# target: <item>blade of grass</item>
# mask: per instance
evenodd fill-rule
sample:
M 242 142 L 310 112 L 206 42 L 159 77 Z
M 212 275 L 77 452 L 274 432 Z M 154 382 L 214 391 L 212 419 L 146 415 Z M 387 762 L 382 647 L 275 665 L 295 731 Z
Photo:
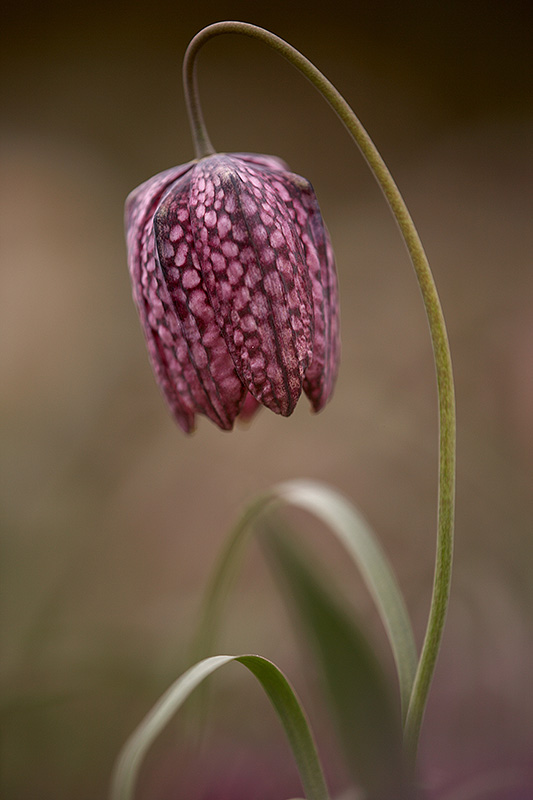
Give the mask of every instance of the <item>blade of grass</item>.
M 280 581 L 291 602 L 302 630 L 322 671 L 331 708 L 348 767 L 355 782 L 364 787 L 367 800 L 382 800 L 393 797 L 401 797 L 405 800 L 411 795 L 407 788 L 403 759 L 401 719 L 397 700 L 393 695 L 389 681 L 365 633 L 352 614 L 348 613 L 328 587 L 334 586 L 334 581 L 325 579 L 323 572 L 312 566 L 308 554 L 302 553 L 302 542 L 296 548 L 291 542 L 288 530 L 276 520 L 269 519 L 261 524 L 263 535 L 261 541 L 274 574 Z
M 343 546 L 361 573 L 363 579 L 375 602 L 389 640 L 397 669 L 403 719 L 407 709 L 415 675 L 417 659 L 413 633 L 403 597 L 391 567 L 374 533 L 366 521 L 344 497 L 324 484 L 308 480 L 298 480 L 280 484 L 254 499 L 245 510 L 230 533 L 210 580 L 205 594 L 203 611 L 194 650 L 194 660 L 198 660 L 212 651 L 221 620 L 225 602 L 233 584 L 246 545 L 256 523 L 267 513 L 286 505 L 299 507 L 313 514 L 325 523 Z
M 144 756 L 159 734 L 193 691 L 213 672 L 231 662 L 241 663 L 258 679 L 279 716 L 284 728 L 298 768 L 307 800 L 330 800 L 315 744 L 304 712 L 297 697 L 285 676 L 272 662 L 260 656 L 244 654 L 236 656 L 226 655 L 212 656 L 192 666 L 164 693 L 126 742 L 117 760 L 112 779 L 110 800 L 133 800 L 138 775 Z

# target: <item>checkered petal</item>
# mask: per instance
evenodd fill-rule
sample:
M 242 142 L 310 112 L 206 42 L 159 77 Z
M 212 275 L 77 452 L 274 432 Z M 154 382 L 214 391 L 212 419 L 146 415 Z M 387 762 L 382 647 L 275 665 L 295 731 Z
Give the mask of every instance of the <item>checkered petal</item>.
M 126 206 L 126 227 L 129 265 L 133 291 L 156 377 L 174 417 L 187 433 L 194 429 L 196 413 L 204 414 L 220 427 L 229 431 L 237 417 L 249 418 L 260 403 L 283 416 L 291 415 L 303 389 L 310 398 L 314 410 L 320 410 L 331 395 L 338 365 L 339 346 L 336 274 L 332 251 L 311 185 L 291 172 L 283 161 L 274 157 L 252 154 L 219 154 L 168 170 L 143 184 L 129 196 Z
M 311 362 L 306 372 L 304 382 L 304 391 L 309 398 L 315 411 L 320 411 L 331 397 L 337 376 L 340 354 L 339 308 L 338 285 L 334 256 L 329 235 L 323 221 L 313 188 L 307 180 L 295 174 L 286 173 L 278 179 L 290 194 L 296 214 L 295 224 L 305 251 L 305 259 L 312 285 L 314 324 L 314 330 Z
M 285 416 L 291 414 L 302 391 L 304 375 L 311 355 L 311 336 L 312 304 L 311 285 L 304 261 L 304 252 L 287 205 L 276 193 L 271 184 L 271 172 L 231 156 L 214 156 L 199 163 L 191 175 L 190 213 L 198 259 L 218 322 L 239 376 L 253 397 L 272 410 Z

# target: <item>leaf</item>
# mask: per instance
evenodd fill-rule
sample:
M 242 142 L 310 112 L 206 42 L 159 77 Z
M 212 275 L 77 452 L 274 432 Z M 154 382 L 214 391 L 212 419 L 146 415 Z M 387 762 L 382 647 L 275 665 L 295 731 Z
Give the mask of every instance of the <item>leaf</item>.
M 253 525 L 267 513 L 286 505 L 297 506 L 313 514 L 325 523 L 343 546 L 359 570 L 375 602 L 389 640 L 397 669 L 403 719 L 407 710 L 417 664 L 417 656 L 412 629 L 404 600 L 391 567 L 373 531 L 356 509 L 341 495 L 324 484 L 307 480 L 298 480 L 279 484 L 267 492 L 255 498 L 244 511 L 231 532 L 215 568 L 206 592 L 203 612 L 195 645 L 194 655 L 197 660 L 212 651 L 220 623 L 225 601 L 230 591 Z
M 262 543 L 273 566 L 275 575 L 279 578 L 293 603 L 300 622 L 323 673 L 332 711 L 348 766 L 356 783 L 364 787 L 367 797 L 373 800 L 395 797 L 407 798 L 404 773 L 401 718 L 397 701 L 393 696 L 389 682 L 363 631 L 326 587 L 335 584 L 320 579 L 315 568 L 311 568 L 308 557 L 303 557 L 300 542 L 297 549 L 292 545 L 285 529 L 270 521 L 262 526 L 266 534 L 262 539 Z
M 243 664 L 260 682 L 279 716 L 284 728 L 298 768 L 307 800 L 328 800 L 328 794 L 321 766 L 312 735 L 304 712 L 291 686 L 281 671 L 273 663 L 258 655 L 219 655 L 202 660 L 188 670 L 165 692 L 126 742 L 117 760 L 112 780 L 110 800 L 133 800 L 138 773 L 145 754 L 159 734 L 193 691 L 210 675 L 222 666 L 234 661 Z

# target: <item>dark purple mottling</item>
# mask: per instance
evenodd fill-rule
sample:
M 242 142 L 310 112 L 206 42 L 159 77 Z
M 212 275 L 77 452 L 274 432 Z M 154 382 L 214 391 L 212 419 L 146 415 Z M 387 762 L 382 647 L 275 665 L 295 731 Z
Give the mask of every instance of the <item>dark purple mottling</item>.
M 337 281 L 332 248 L 311 185 L 275 157 L 247 154 L 218 154 L 162 172 L 131 192 L 126 202 L 126 228 L 129 264 L 134 294 L 156 378 L 176 420 L 187 433 L 194 429 L 196 413 L 204 414 L 223 429 L 230 430 L 237 416 L 250 417 L 260 403 L 285 417 L 292 413 L 303 389 L 316 411 L 322 409 L 332 393 L 339 362 L 339 330 Z

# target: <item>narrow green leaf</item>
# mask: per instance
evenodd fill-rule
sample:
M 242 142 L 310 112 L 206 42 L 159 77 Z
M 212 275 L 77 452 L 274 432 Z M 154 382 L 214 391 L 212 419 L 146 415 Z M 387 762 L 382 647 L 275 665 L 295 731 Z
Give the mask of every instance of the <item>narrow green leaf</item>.
M 343 546 L 358 568 L 375 602 L 389 640 L 397 668 L 403 719 L 408 706 L 416 670 L 417 656 L 412 629 L 404 600 L 391 567 L 372 529 L 352 505 L 341 495 L 324 484 L 306 480 L 298 480 L 279 484 L 266 493 L 257 497 L 246 509 L 232 530 L 209 583 L 194 653 L 196 660 L 212 652 L 224 606 L 253 526 L 265 513 L 285 505 L 299 507 L 313 514 L 325 523 Z
M 311 567 L 308 556 L 303 557 L 300 543 L 297 549 L 289 544 L 290 538 L 285 530 L 270 520 L 262 526 L 266 534 L 262 541 L 276 576 L 280 578 L 292 601 L 300 623 L 322 669 L 335 721 L 348 766 L 355 781 L 364 787 L 367 799 L 375 800 L 396 797 L 407 798 L 403 760 L 401 719 L 397 701 L 393 696 L 389 682 L 362 629 L 341 605 L 326 586 L 335 585 L 333 581 L 325 583 L 323 574 L 319 579 L 316 569 Z
M 162 696 L 126 742 L 117 760 L 112 780 L 110 800 L 133 800 L 138 773 L 145 754 L 159 734 L 193 691 L 210 675 L 222 666 L 234 661 L 241 663 L 258 679 L 278 714 L 283 725 L 298 767 L 307 800 L 328 800 L 328 794 L 316 747 L 304 712 L 291 686 L 283 674 L 273 663 L 258 655 L 220 655 L 204 659 L 187 670 Z

